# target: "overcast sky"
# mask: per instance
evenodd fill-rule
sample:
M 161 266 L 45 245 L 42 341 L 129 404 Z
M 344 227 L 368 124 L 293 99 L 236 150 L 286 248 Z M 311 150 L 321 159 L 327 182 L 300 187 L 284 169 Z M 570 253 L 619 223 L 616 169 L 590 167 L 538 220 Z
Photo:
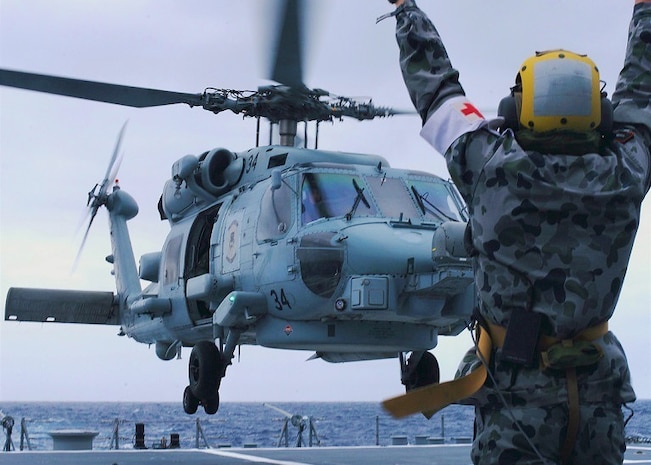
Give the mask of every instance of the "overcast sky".
M 4 301 L 8 287 L 38 287 L 114 291 L 114 283 L 104 257 L 110 253 L 106 212 L 99 213 L 75 274 L 69 273 L 81 239 L 78 227 L 83 216 L 87 193 L 103 175 L 121 125 L 130 120 L 123 144 L 125 156 L 119 175 L 121 186 L 139 202 L 140 214 L 129 223 L 136 257 L 160 249 L 169 227 L 158 219 L 156 204 L 172 163 L 185 154 L 197 154 L 216 146 L 242 152 L 255 144 L 255 122 L 230 113 L 217 115 L 180 105 L 140 110 L 0 87 L 0 295 Z M 131 0 L 118 1 L 2 0 L 0 7 L 0 67 L 130 85 L 196 93 L 210 87 L 247 90 L 265 84 L 271 2 L 262 0 L 215 1 Z M 433 17 L 469 97 L 489 115 L 512 84 L 518 66 L 534 51 L 561 47 L 588 54 L 598 63 L 610 95 L 622 63 L 633 0 L 580 0 L 420 1 L 420 5 Z M 0 402 L 10 400 L 179 401 L 187 380 L 188 349 L 183 350 L 183 360 L 159 361 L 153 349 L 116 335 L 118 327 L 2 322 L 0 326 Z M 310 20 L 305 73 L 305 84 L 345 96 L 373 97 L 375 104 L 411 108 L 398 68 L 393 18 L 376 25 L 375 18 L 393 8 L 383 0 L 332 0 L 319 2 Z M 304 361 L 312 354 L 245 346 L 229 371 L 220 391 L 222 401 L 378 401 L 402 393 L 397 360 L 332 364 L 321 361 Z M 611 327 L 626 349 L 639 398 L 651 398 L 651 311 L 651 209 L 648 199 L 624 287 Z M 371 122 L 350 121 L 321 127 L 320 148 L 383 155 L 394 167 L 415 168 L 448 177 L 442 158 L 419 138 L 420 120 L 411 116 Z M 442 365 L 442 379 L 450 379 L 464 351 L 472 344 L 466 333 L 456 338 L 442 338 L 434 352 Z

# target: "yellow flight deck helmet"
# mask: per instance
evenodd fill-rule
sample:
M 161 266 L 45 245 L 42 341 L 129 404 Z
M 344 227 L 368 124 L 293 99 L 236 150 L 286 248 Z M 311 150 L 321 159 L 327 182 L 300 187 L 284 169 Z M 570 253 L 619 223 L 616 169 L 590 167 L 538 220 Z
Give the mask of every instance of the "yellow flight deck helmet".
M 511 96 L 502 100 L 498 113 L 506 118 L 506 126 L 516 130 L 527 129 L 536 133 L 544 133 L 557 130 L 575 132 L 586 132 L 596 130 L 603 132 L 609 131 L 612 124 L 612 106 L 601 91 L 598 67 L 589 57 L 564 50 L 541 51 L 524 61 L 516 78 L 516 85 L 512 90 Z

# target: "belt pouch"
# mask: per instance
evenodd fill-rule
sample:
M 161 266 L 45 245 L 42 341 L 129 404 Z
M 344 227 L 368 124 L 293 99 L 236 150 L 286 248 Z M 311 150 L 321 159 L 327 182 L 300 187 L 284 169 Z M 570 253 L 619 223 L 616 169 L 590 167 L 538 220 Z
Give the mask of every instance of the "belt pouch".
M 534 367 L 537 363 L 536 351 L 538 343 L 542 318 L 541 314 L 536 312 L 520 309 L 516 309 L 511 312 L 502 350 L 502 356 L 503 360 L 512 363 L 529 367 Z

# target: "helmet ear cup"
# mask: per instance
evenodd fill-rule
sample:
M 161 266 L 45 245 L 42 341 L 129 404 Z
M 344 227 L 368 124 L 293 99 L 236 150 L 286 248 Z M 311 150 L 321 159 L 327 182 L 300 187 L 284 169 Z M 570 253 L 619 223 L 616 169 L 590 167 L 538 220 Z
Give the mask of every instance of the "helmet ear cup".
M 605 135 L 611 133 L 613 128 L 613 106 L 611 101 L 603 95 L 601 99 L 601 121 L 597 129 L 600 133 Z
M 503 129 L 511 129 L 515 131 L 519 130 L 519 117 L 516 98 L 513 93 L 501 100 L 498 106 L 497 114 L 505 120 L 503 127 Z

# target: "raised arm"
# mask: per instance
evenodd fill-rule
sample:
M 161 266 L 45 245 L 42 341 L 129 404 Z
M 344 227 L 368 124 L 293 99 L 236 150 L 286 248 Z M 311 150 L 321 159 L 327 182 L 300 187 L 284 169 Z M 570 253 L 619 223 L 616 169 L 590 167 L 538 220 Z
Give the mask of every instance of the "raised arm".
M 413 103 L 424 123 L 429 115 L 440 106 L 443 102 L 451 97 L 465 95 L 463 89 L 458 80 L 459 74 L 457 70 L 453 68 L 439 34 L 430 20 L 416 5 L 414 0 L 398 0 L 395 14 L 397 22 L 396 29 L 396 37 L 400 50 L 400 64 L 404 80 Z
M 614 111 L 614 119 L 616 123 L 633 124 L 645 127 L 647 132 L 647 138 L 651 136 L 651 0 L 636 0 L 629 30 L 628 42 L 624 66 L 620 74 L 613 97 Z

